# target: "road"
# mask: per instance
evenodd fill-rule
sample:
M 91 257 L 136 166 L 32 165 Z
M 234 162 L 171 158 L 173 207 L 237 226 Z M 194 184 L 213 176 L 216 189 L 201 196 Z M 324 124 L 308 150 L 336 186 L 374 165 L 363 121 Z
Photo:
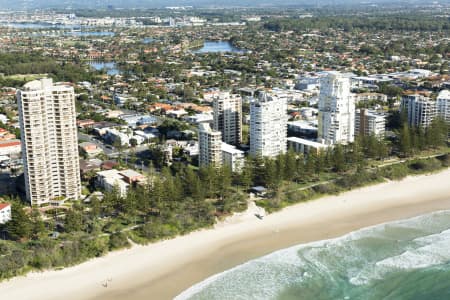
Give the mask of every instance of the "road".
M 107 148 L 106 145 L 95 137 L 81 132 L 78 132 L 78 138 L 79 142 L 80 140 L 89 142 L 93 143 L 97 145 L 97 147 L 101 148 L 106 155 L 108 156 L 112 156 L 118 154 L 114 149 Z

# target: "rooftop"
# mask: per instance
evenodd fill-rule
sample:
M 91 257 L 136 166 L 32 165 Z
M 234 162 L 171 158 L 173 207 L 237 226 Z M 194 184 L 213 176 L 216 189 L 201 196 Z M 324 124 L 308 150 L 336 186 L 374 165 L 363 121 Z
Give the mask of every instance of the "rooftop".
M 300 144 L 301 144 L 317 148 L 327 148 L 328 146 L 324 144 L 323 144 L 313 141 L 301 138 L 295 137 L 288 137 L 287 140 L 293 142 Z
M 11 206 L 11 204 L 9 203 L 0 203 L 0 210 L 2 210 L 6 208 Z
M 439 93 L 438 98 L 439 99 L 450 99 L 450 91 L 448 90 L 443 90 Z
M 235 154 L 244 154 L 244 152 L 238 149 L 234 146 L 226 143 L 222 143 L 221 147 L 222 151 L 224 151 L 228 153 Z
M 17 146 L 21 145 L 21 141 L 19 140 L 9 140 L 7 141 L 0 141 L 0 148 L 4 148 L 8 147 Z
M 119 173 L 124 176 L 129 178 L 136 177 L 144 176 L 138 172 L 135 171 L 130 169 L 128 169 L 126 170 L 120 171 Z
M 26 91 L 37 91 L 47 89 L 51 89 L 49 88 L 55 89 L 64 90 L 62 89 L 73 88 L 72 87 L 66 84 L 58 83 L 54 84 L 52 79 L 50 78 L 43 78 L 43 79 L 31 81 L 27 83 L 22 88 Z

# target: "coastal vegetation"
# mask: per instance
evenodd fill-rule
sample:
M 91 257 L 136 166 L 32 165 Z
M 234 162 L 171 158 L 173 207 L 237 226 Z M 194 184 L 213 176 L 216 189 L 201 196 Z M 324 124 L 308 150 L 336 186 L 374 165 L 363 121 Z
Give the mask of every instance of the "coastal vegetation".
M 326 195 L 334 194 L 387 180 L 398 180 L 406 176 L 434 172 L 448 167 L 450 163 L 446 124 L 436 119 L 430 128 L 422 133 L 405 125 L 399 131 L 399 138 L 392 141 L 386 141 L 373 137 L 360 137 L 351 145 L 337 145 L 329 150 L 302 156 L 290 151 L 273 159 L 256 157 L 247 159 L 242 172 L 234 174 L 227 168 L 201 168 L 197 170 L 182 163 L 176 163 L 156 169 L 150 165 L 147 182 L 132 189 L 123 198 L 118 191 L 106 192 L 102 199 L 92 196 L 86 202 L 75 202 L 69 207 L 56 208 L 46 213 L 45 221 L 35 207 L 26 213 L 20 201 L 11 199 L 15 218 L 0 229 L 10 241 L 0 241 L 0 248 L 4 254 L 0 257 L 0 279 L 6 279 L 29 271 L 70 266 L 94 257 L 102 256 L 109 251 L 129 247 L 131 241 L 142 244 L 186 234 L 195 230 L 213 226 L 217 219 L 247 208 L 247 191 L 251 186 L 258 185 L 267 187 L 267 194 L 255 202 L 270 213 L 292 204 L 317 198 Z M 409 144 L 412 148 L 404 147 L 407 139 L 417 140 L 417 143 Z

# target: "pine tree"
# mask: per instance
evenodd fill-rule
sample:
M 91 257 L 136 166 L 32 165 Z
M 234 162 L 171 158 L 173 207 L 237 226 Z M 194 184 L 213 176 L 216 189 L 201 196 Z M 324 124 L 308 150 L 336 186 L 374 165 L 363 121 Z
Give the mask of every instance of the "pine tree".
M 232 173 L 229 167 L 225 166 L 224 166 L 216 170 L 218 174 L 217 176 L 218 180 L 218 194 L 221 200 L 228 196 L 231 187 L 232 181 L 231 183 Z
M 30 217 L 32 224 L 32 235 L 33 239 L 37 239 L 41 236 L 45 235 L 46 231 L 45 224 L 38 209 L 34 208 L 33 208 L 31 212 L 31 219 Z
M 295 173 L 296 171 L 296 157 L 295 152 L 291 149 L 290 148 L 285 157 L 285 162 L 284 160 L 285 166 L 285 179 L 293 181 L 296 175 Z
M 13 203 L 11 208 L 11 212 L 12 218 L 6 225 L 6 229 L 10 237 L 15 240 L 26 239 L 30 238 L 32 231 L 32 223 L 28 215 L 24 212 L 23 207 L 18 204 Z
M 412 150 L 411 139 L 409 127 L 405 122 L 399 134 L 399 152 L 406 156 L 410 155 Z
M 239 179 L 238 180 L 240 185 L 246 190 L 250 188 L 250 187 L 253 183 L 253 161 L 249 158 L 247 158 L 243 167 L 242 171 L 239 175 Z
M 332 157 L 333 167 L 336 172 L 342 172 L 346 170 L 346 166 L 345 155 L 343 148 L 343 146 L 339 144 L 338 144 L 334 146 L 332 153 Z
M 65 218 L 65 225 L 64 227 L 66 232 L 69 232 L 82 231 L 83 227 L 83 218 L 82 214 L 78 212 L 73 209 L 71 209 L 67 211 Z
M 203 200 L 204 198 L 204 190 L 202 186 L 202 184 L 199 177 L 192 169 L 188 168 L 185 169 L 184 180 L 184 190 L 186 195 L 193 198 L 195 200 Z

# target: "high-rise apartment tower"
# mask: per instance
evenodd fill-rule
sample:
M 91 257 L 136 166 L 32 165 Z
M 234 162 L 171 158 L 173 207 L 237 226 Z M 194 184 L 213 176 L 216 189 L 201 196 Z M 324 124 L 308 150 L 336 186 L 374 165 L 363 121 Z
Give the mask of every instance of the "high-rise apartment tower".
M 231 94 L 228 92 L 221 92 L 218 96 L 214 98 L 213 106 L 214 110 L 214 130 L 222 132 L 222 139 L 225 143 L 237 146 L 241 145 L 242 135 L 242 100 L 240 95 L 235 94 Z
M 350 76 L 337 72 L 329 72 L 329 74 L 321 79 L 320 84 L 318 130 L 318 141 L 329 145 L 337 143 L 341 143 L 346 144 L 354 141 L 355 109 L 355 102 L 353 94 L 351 93 Z
M 26 83 L 22 89 L 17 92 L 24 166 L 26 193 L 27 198 L 32 205 L 39 205 L 62 199 L 79 199 L 81 194 L 81 188 L 77 139 L 75 100 L 73 87 L 61 84 L 54 85 L 52 79 L 43 79 Z
M 273 96 L 266 93 L 261 93 L 258 99 L 251 102 L 250 111 L 250 154 L 254 156 L 270 157 L 274 157 L 287 151 L 287 122 L 288 118 L 287 111 L 287 99 L 285 98 Z
M 205 123 L 200 123 L 199 126 L 199 166 L 204 167 L 211 166 L 220 167 L 222 163 L 222 147 L 221 132 L 212 130 L 209 124 Z

